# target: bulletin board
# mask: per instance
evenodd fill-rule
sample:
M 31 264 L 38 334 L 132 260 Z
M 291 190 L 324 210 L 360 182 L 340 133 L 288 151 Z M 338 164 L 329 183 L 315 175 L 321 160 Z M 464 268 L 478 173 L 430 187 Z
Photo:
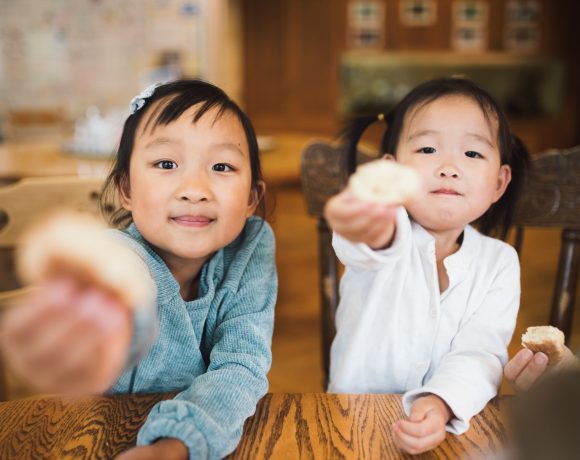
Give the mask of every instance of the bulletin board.
M 103 108 L 127 104 L 131 97 L 150 81 L 160 55 L 167 51 L 178 54 L 185 72 L 192 76 L 203 76 L 207 56 L 203 18 L 208 0 L 17 0 L 0 0 L 0 111 L 13 107 L 66 105 L 65 109 L 73 116 L 83 113 L 87 105 L 98 104 Z

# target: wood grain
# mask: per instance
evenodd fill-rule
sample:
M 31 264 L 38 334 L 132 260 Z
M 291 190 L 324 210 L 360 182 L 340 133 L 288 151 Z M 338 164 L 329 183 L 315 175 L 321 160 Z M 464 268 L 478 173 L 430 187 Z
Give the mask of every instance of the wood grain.
M 320 393 L 292 394 L 268 394 L 258 404 L 255 415 L 247 420 L 240 444 L 229 459 L 314 458 L 349 458 L 364 459 L 387 458 L 408 458 L 394 446 L 390 432 L 391 424 L 403 416 L 400 395 L 339 395 Z M 39 398 L 0 403 L 0 459 L 75 459 L 112 458 L 135 445 L 137 433 L 155 403 L 172 397 L 173 393 L 84 398 L 68 401 L 61 398 Z M 479 415 L 473 419 L 471 429 L 463 436 L 448 435 L 446 441 L 434 451 L 415 457 L 419 459 L 460 458 L 481 458 L 499 450 L 506 440 L 503 411 L 495 400 Z
M 473 419 L 471 429 L 463 436 L 448 435 L 446 441 L 435 450 L 419 456 L 412 457 L 402 454 L 393 443 L 390 427 L 393 422 L 404 416 L 399 395 L 342 395 L 318 393 L 304 394 L 269 394 L 260 401 L 255 415 L 246 422 L 243 437 L 236 451 L 228 459 L 313 458 L 348 458 L 367 459 L 390 458 L 442 459 L 457 458 L 482 458 L 500 450 L 506 439 L 504 417 L 498 401 L 491 402 L 482 413 Z
M 0 459 L 75 459 L 112 458 L 127 449 L 135 445 L 137 432 L 144 422 L 152 406 L 159 401 L 171 397 L 171 393 L 105 397 L 93 397 L 67 401 L 60 398 L 29 399 L 13 401 L 0 404 Z

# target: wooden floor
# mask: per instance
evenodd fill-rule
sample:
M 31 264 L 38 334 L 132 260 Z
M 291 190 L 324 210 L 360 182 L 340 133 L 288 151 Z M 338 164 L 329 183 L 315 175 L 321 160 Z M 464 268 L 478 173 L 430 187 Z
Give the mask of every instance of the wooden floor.
M 277 255 L 279 275 L 279 290 L 273 346 L 273 365 L 269 375 L 271 392 L 314 392 L 323 390 L 320 351 L 316 226 L 316 221 L 307 215 L 299 184 L 278 187 L 275 191 L 276 203 L 273 222 L 277 240 Z M 521 257 L 522 271 L 522 301 L 516 328 L 509 351 L 512 357 L 520 348 L 520 336 L 528 326 L 547 324 L 560 246 L 560 229 L 527 229 Z M 574 350 L 580 348 L 580 313 L 576 315 L 571 345 Z M 505 381 L 501 392 L 506 393 L 511 391 Z

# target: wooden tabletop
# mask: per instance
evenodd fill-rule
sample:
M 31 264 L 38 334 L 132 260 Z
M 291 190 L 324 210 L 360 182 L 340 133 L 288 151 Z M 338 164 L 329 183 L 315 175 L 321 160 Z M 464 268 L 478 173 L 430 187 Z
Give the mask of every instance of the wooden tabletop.
M 44 177 L 73 175 L 90 176 L 107 175 L 110 163 L 110 159 L 106 157 L 93 157 L 68 154 L 62 149 L 62 141 L 57 138 L 42 139 L 14 142 L 8 141 L 0 144 L 0 180 L 7 181 L 13 181 L 28 177 Z
M 394 446 L 390 433 L 390 424 L 403 416 L 400 395 L 338 395 L 313 393 L 307 394 L 268 394 L 259 402 L 255 415 L 247 420 L 241 442 L 229 459 L 296 458 L 407 458 Z M 135 444 L 137 432 L 152 406 L 158 401 L 172 397 L 172 394 L 153 394 L 86 398 L 74 401 L 66 401 L 60 398 L 39 398 L 0 403 L 0 458 L 42 459 L 47 458 L 111 458 Z M 479 415 L 473 419 L 470 430 L 462 436 L 448 435 L 446 441 L 434 451 L 413 458 L 423 459 L 486 458 L 491 453 L 500 450 L 505 441 L 505 414 L 495 400 Z

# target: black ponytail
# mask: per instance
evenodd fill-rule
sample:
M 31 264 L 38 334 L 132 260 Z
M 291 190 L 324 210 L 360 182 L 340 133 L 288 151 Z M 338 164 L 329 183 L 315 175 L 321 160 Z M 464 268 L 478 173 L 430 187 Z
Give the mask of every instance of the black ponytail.
M 344 151 L 345 153 L 343 160 L 344 169 L 349 176 L 355 172 L 357 164 L 358 145 L 364 133 L 373 123 L 378 122 L 384 123 L 384 114 L 377 114 L 379 115 L 362 116 L 351 119 L 342 131 L 341 136 L 346 147 Z M 378 152 L 378 156 L 382 155 L 383 152 Z
M 509 231 L 513 223 L 517 205 L 530 173 L 531 163 L 530 156 L 524 143 L 519 137 L 512 133 L 511 135 L 509 151 L 506 160 L 501 162 L 509 165 L 511 169 L 511 180 L 503 195 L 498 202 L 491 206 L 489 210 L 478 219 L 479 229 L 483 234 L 494 236 L 505 240 Z

